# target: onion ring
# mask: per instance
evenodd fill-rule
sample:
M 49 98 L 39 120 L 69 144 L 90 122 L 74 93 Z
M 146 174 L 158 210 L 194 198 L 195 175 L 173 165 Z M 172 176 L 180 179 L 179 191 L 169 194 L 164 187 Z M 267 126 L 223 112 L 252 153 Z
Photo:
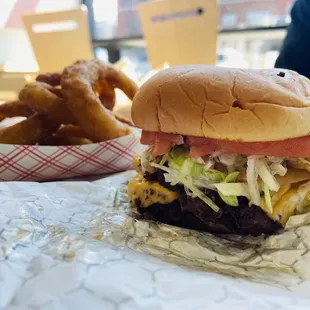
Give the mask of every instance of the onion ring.
M 111 65 L 103 64 L 97 60 L 79 61 L 65 69 L 62 75 L 61 82 L 62 90 L 65 97 L 65 103 L 75 118 L 78 124 L 94 142 L 108 140 L 120 137 L 130 133 L 130 127 L 116 120 L 112 113 L 102 105 L 94 90 L 96 90 L 101 94 L 102 86 L 101 81 L 106 81 L 115 87 L 121 89 L 131 100 L 137 91 L 137 85 L 131 79 Z
M 61 75 L 63 73 L 59 72 L 54 72 L 56 73 L 49 73 L 41 74 L 37 76 L 36 81 L 41 82 L 43 82 L 52 86 L 58 86 L 60 85 Z
M 44 114 L 51 120 L 60 124 L 74 124 L 75 120 L 72 114 L 65 104 L 64 105 L 64 100 L 53 93 L 46 86 L 46 84 L 37 82 L 27 84 L 20 92 L 19 95 L 19 99 L 26 104 L 31 108 L 36 111 L 40 113 Z
M 92 144 L 93 142 L 87 138 L 70 136 L 64 137 L 60 137 L 56 135 L 49 137 L 41 143 L 41 145 L 52 146 L 71 145 L 81 145 Z
M 80 126 L 70 125 L 62 125 L 57 131 L 55 135 L 61 137 L 69 137 L 67 136 L 74 137 L 87 138 L 90 140 L 84 130 L 79 127 Z
M 33 114 L 34 113 L 32 109 L 26 104 L 25 103 L 18 100 L 14 101 L 11 101 L 0 104 L 0 121 L 6 118 L 13 117 L 27 117 Z
M 116 96 L 115 92 L 114 87 L 105 81 L 103 80 L 101 84 L 101 87 L 99 95 L 100 100 L 103 105 L 108 109 L 112 111 L 115 105 L 116 100 Z
M 83 68 L 85 74 L 85 68 L 89 71 L 87 75 L 90 77 L 90 82 L 93 88 L 97 90 L 101 93 L 101 91 L 106 85 L 105 81 L 106 81 L 115 88 L 122 90 L 127 96 L 131 101 L 138 90 L 137 84 L 125 74 L 114 66 L 109 64 L 104 64 L 98 60 L 94 59 L 94 60 L 87 61 L 81 60 L 76 62 L 71 66 L 67 67 L 64 71 L 69 68 Z M 62 79 L 61 84 L 62 86 Z
M 33 145 L 45 139 L 50 136 L 58 129 L 59 125 L 51 121 L 44 115 L 35 113 L 26 119 L 14 125 L 0 130 L 0 143 L 3 144 Z
M 116 97 L 114 87 L 106 81 L 102 81 L 100 85 L 100 89 L 94 89 L 95 92 L 97 92 L 102 103 L 105 107 L 112 111 L 115 105 Z M 56 94 L 57 96 L 62 98 L 61 92 L 56 92 L 61 89 L 59 89 L 51 86 L 59 86 L 60 84 L 61 77 L 62 73 L 61 72 L 58 72 L 54 73 L 48 73 L 39 75 L 36 79 L 37 83 L 38 82 L 44 83 L 46 88 L 47 88 L 52 92 Z
M 133 127 L 135 127 L 134 123 L 129 119 L 126 117 L 122 115 L 117 113 L 118 112 L 115 112 L 113 113 L 115 118 L 119 121 Z
M 38 82 L 34 82 L 26 85 L 20 92 L 19 97 L 21 101 L 16 102 L 19 107 L 21 111 L 19 112 L 16 111 L 14 115 L 12 109 L 7 108 L 4 106 L 3 110 L 12 111 L 12 116 L 27 116 L 32 115 L 26 113 L 28 110 L 32 112 L 31 108 L 35 110 L 40 113 L 44 114 L 53 121 L 62 124 L 75 124 L 76 122 L 71 112 L 60 97 L 64 94 L 62 94 L 61 89 L 53 87 L 45 83 Z M 115 101 L 115 97 L 110 94 L 105 94 L 105 98 L 109 98 L 105 102 L 111 104 L 108 108 L 112 109 L 114 105 Z M 132 126 L 134 124 L 124 117 L 115 114 L 115 118 L 122 122 Z M 0 105 L 0 121 L 1 119 L 2 110 L 2 105 Z M 22 107 L 23 107 L 27 110 L 22 115 Z M 113 94 L 115 90 L 112 88 Z

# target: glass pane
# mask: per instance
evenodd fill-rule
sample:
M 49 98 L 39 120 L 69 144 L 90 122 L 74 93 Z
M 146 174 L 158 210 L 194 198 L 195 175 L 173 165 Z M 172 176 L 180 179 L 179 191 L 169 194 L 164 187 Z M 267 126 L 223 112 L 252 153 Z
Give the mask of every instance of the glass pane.
M 227 33 L 219 35 L 217 55 L 217 65 L 224 67 L 257 68 L 272 68 L 279 54 L 279 51 L 286 33 L 285 29 L 280 30 L 266 30 L 262 31 L 240 32 Z M 121 57 L 127 57 L 134 65 L 139 77 L 143 77 L 151 68 L 145 47 L 141 46 L 123 46 L 121 49 Z
M 22 17 L 23 15 L 38 12 L 46 12 L 64 10 L 72 9 L 77 7 L 81 2 L 80 0 L 0 0 L 0 29 L 3 28 L 23 28 Z
M 38 12 L 45 12 L 70 9 L 75 8 L 80 4 L 80 0 L 0 0 L 0 70 L 24 72 L 30 72 L 38 70 L 38 69 L 31 45 L 23 25 L 22 18 L 23 15 Z
M 219 19 L 220 29 L 241 29 L 257 27 L 270 27 L 287 25 L 290 21 L 290 11 L 295 0 L 220 0 L 220 14 Z
M 141 79 L 147 73 L 151 70 L 151 66 L 149 62 L 146 50 L 144 47 L 123 47 L 121 50 L 121 56 L 122 58 L 126 58 L 131 62 L 134 67 L 134 69 L 138 79 Z
M 295 0 L 219 0 L 219 27 L 221 30 L 242 29 L 260 27 L 270 27 L 287 25 L 290 21 L 290 11 Z M 95 31 L 94 35 L 96 40 L 107 39 L 133 37 L 142 35 L 142 31 L 139 19 L 137 8 L 140 3 L 150 1 L 148 0 L 111 0 L 107 1 L 99 0 L 93 0 L 95 23 L 94 27 Z
M 278 55 L 284 38 L 287 31 L 283 29 L 281 30 L 271 30 L 244 32 L 238 32 L 226 34 L 220 34 L 218 42 L 218 61 L 217 65 L 227 67 L 256 68 L 272 68 Z

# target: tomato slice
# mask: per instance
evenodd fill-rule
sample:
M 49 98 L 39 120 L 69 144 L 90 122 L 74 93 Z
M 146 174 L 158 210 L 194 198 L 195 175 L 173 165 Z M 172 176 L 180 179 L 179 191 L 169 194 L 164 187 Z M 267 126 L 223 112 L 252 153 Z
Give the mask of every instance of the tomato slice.
M 141 142 L 143 144 L 148 145 L 152 145 L 152 147 L 151 152 L 153 156 L 157 156 L 162 155 L 166 153 L 173 147 L 176 145 L 179 145 L 184 144 L 184 140 L 182 136 L 177 134 L 171 134 L 159 132 L 154 132 L 142 131 Z
M 175 145 L 172 141 L 163 139 L 155 139 L 154 143 L 152 145 L 151 149 L 151 153 L 154 157 L 166 154 L 169 150 L 175 146 Z
M 216 151 L 220 150 L 231 153 L 247 155 L 275 156 L 280 157 L 290 157 L 294 158 L 299 157 L 310 157 L 310 136 L 279 141 L 261 142 L 240 142 L 214 139 L 197 137 L 187 137 L 186 141 L 190 147 L 190 155 L 193 157 L 199 157 L 210 154 Z M 141 144 L 152 145 L 152 156 L 158 156 L 167 153 L 173 146 L 183 144 L 184 142 L 182 135 L 142 131 Z
M 140 142 L 142 143 L 140 144 L 147 145 L 152 145 L 154 142 L 156 138 L 157 133 L 155 132 L 153 132 L 145 131 L 143 129 Z
M 222 150 L 227 152 L 232 153 L 247 155 L 278 156 L 276 157 L 310 157 L 310 136 L 304 137 L 284 140 L 280 141 L 260 142 L 238 142 L 232 141 L 218 140 L 206 138 L 188 137 L 188 141 L 190 146 L 190 155 L 194 157 L 200 157 L 211 153 L 218 150 Z

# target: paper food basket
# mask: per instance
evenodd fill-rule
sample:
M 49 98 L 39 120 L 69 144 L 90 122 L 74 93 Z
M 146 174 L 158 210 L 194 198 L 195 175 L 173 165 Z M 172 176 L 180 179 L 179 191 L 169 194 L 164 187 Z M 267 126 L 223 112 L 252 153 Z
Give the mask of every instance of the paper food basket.
M 12 145 L 4 144 L 0 145 L 0 181 L 39 181 L 58 180 L 82 176 L 105 174 L 118 172 L 127 170 L 132 167 L 132 161 L 134 154 L 138 152 L 141 148 L 139 141 L 138 135 L 133 134 L 116 139 L 103 142 L 86 145 L 68 146 L 50 146 L 28 145 Z

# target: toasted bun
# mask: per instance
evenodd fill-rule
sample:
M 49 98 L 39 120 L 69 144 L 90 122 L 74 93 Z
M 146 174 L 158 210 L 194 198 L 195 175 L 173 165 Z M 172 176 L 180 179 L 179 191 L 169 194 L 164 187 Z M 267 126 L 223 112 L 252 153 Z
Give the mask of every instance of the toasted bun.
M 310 135 L 310 80 L 292 71 L 282 69 L 252 70 L 232 69 L 200 65 L 189 65 L 170 68 L 159 73 L 146 82 L 137 93 L 133 101 L 132 112 L 132 118 L 137 127 L 150 131 L 156 131 L 227 140 L 250 141 L 265 141 L 282 140 Z

